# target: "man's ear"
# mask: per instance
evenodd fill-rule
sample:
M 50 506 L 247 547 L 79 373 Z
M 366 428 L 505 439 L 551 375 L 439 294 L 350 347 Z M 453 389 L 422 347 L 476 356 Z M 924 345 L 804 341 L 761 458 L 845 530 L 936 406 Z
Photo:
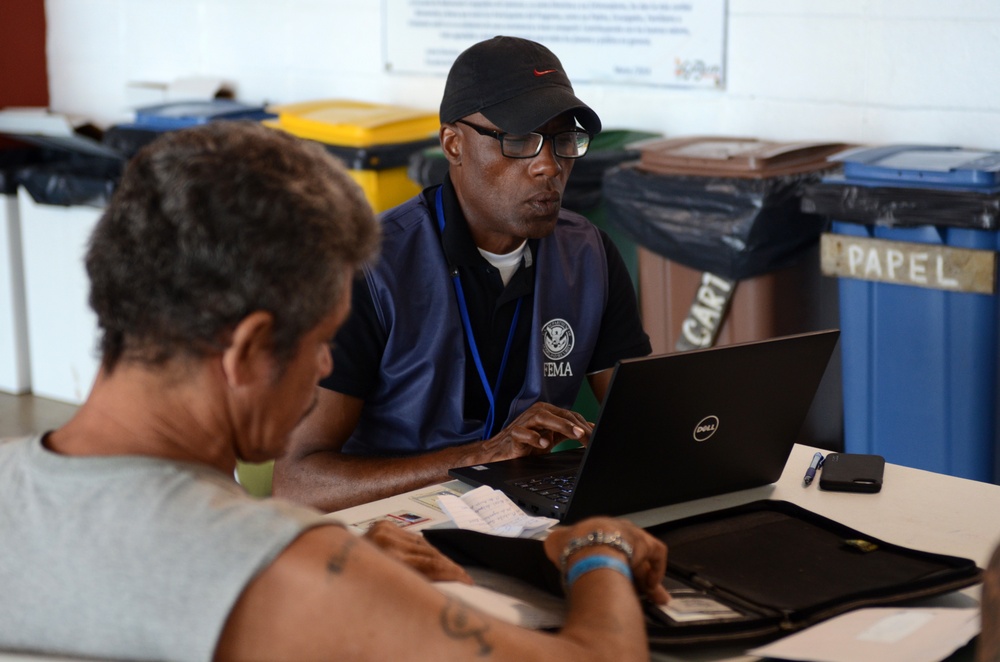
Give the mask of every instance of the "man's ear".
M 459 165 L 461 162 L 462 146 L 462 135 L 453 125 L 447 124 L 443 124 L 439 131 L 439 137 L 442 150 L 449 163 L 453 165 Z
M 231 335 L 229 344 L 222 352 L 222 367 L 230 387 L 241 386 L 264 377 L 269 379 L 273 365 L 272 341 L 274 320 L 271 313 L 262 311 L 254 311 L 238 323 Z

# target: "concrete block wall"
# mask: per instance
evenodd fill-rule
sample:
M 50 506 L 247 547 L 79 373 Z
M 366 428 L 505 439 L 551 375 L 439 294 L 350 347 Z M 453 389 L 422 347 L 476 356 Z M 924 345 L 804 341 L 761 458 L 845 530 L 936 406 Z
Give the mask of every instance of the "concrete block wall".
M 861 143 L 922 143 L 1000 149 L 1000 96 L 996 93 L 995 44 L 1000 43 L 1000 3 L 992 0 L 845 0 L 829 4 L 803 0 L 728 0 L 726 32 L 726 85 L 720 90 L 577 83 L 577 93 L 600 113 L 606 127 L 658 132 L 670 136 L 709 134 L 743 136 L 777 140 L 822 140 Z M 383 18 L 404 0 L 286 0 L 280 4 L 270 0 L 45 0 L 48 89 L 51 108 L 109 124 L 130 117 L 129 82 L 168 82 L 182 77 L 213 76 L 226 80 L 245 102 L 284 103 L 326 98 L 344 98 L 436 109 L 444 86 L 443 77 L 387 73 L 384 66 Z M 54 396 L 77 401 L 88 377 L 75 374 L 71 394 Z M 90 329 L 83 328 L 80 335 L 92 344 Z
M 720 91 L 598 84 L 577 86 L 579 94 L 599 111 L 606 126 L 656 131 L 669 135 L 724 134 L 783 140 L 833 140 L 853 142 L 918 142 L 1000 149 L 1000 95 L 996 95 L 995 45 L 1000 39 L 1000 4 L 992 0 L 843 0 L 832 4 L 802 0 L 729 0 L 727 21 L 726 88 Z M 397 1 L 291 0 L 281 3 L 257 0 L 47 0 L 49 89 L 53 108 L 112 121 L 128 111 L 125 89 L 127 81 L 166 81 L 190 75 L 218 75 L 232 82 L 243 100 L 281 103 L 338 96 L 436 109 L 444 82 L 442 78 L 387 73 L 383 68 L 382 17 Z

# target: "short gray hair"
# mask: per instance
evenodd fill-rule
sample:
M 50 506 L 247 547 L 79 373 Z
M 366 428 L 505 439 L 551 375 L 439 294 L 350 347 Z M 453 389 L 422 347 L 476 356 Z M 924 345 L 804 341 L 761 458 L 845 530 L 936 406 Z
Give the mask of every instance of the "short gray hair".
M 252 311 L 268 311 L 275 317 L 273 352 L 282 363 L 291 356 L 301 336 L 316 325 L 348 290 L 345 280 L 378 251 L 379 229 L 365 196 L 340 163 L 321 146 L 253 122 L 218 122 L 166 134 L 137 153 L 128 165 L 108 207 L 91 237 L 85 265 L 91 282 L 90 304 L 97 314 L 103 367 L 109 372 L 122 360 L 159 365 L 176 356 L 202 357 L 221 350 L 234 326 Z

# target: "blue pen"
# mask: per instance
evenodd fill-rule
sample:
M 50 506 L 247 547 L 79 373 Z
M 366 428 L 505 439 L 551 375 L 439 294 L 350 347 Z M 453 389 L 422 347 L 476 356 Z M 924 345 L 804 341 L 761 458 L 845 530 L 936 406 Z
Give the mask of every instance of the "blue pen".
M 809 486 L 815 477 L 816 471 L 820 469 L 824 461 L 824 457 L 822 453 L 816 452 L 814 455 L 810 464 L 806 471 L 804 478 L 804 485 Z

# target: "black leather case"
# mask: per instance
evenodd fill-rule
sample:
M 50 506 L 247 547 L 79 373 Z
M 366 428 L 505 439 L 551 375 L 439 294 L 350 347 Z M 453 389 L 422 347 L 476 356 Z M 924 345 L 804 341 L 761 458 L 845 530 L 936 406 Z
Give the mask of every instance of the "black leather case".
M 646 605 L 648 634 L 652 648 L 712 643 L 762 641 L 800 629 L 855 608 L 899 603 L 943 594 L 978 583 L 982 571 L 971 560 L 906 548 L 888 543 L 787 502 L 764 500 L 650 527 L 648 531 L 668 544 L 667 586 L 673 597 L 671 603 L 676 619 L 654 605 Z M 559 572 L 545 556 L 540 540 L 502 538 L 453 529 L 424 530 L 425 538 L 460 564 L 486 567 L 524 580 L 561 596 Z

